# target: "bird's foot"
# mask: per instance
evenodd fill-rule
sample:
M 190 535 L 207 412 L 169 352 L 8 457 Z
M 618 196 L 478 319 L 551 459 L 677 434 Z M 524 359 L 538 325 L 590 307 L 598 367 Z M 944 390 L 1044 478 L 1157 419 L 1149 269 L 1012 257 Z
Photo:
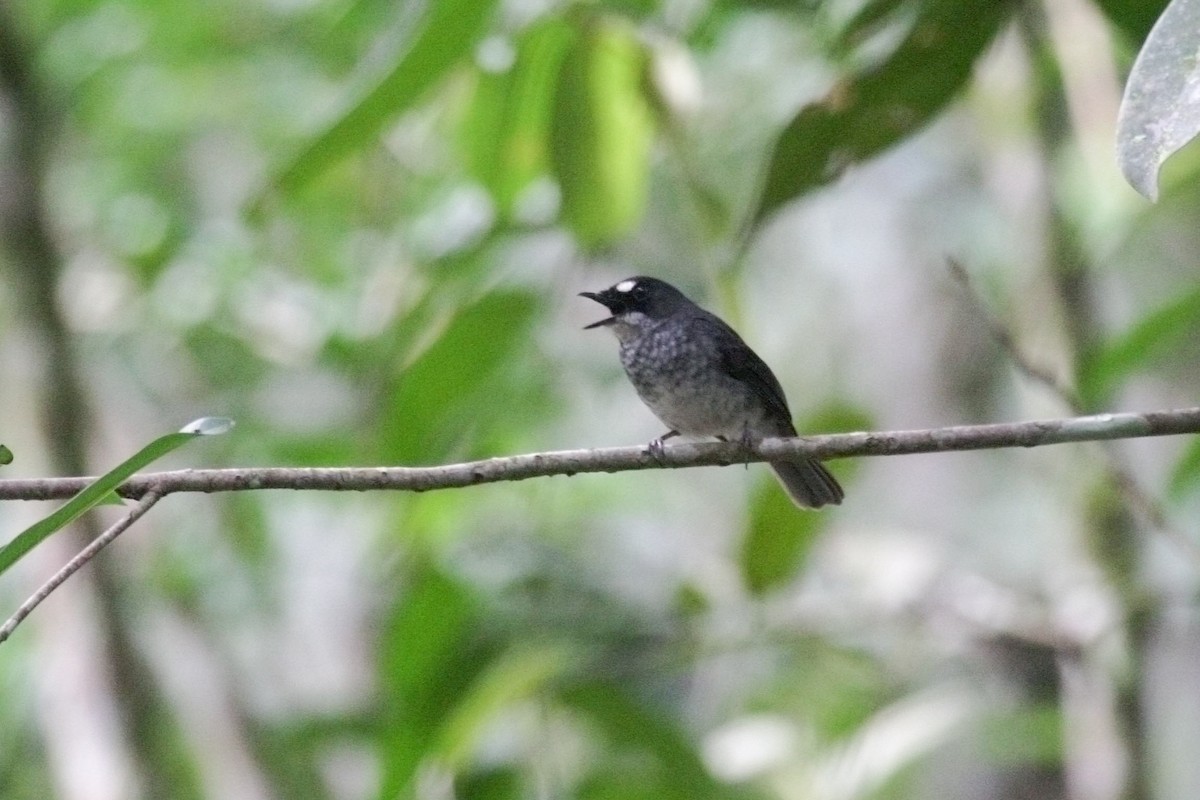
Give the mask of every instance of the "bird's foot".
M 657 437 L 649 442 L 648 447 L 648 452 L 654 460 L 660 464 L 664 462 L 664 442 L 669 439 L 679 435 L 678 431 L 674 430 L 670 430 L 661 436 Z
M 750 430 L 748 425 L 743 427 L 742 433 L 739 439 L 739 446 L 742 448 L 744 468 L 748 470 L 750 459 L 755 441 L 756 437 L 754 437 Z

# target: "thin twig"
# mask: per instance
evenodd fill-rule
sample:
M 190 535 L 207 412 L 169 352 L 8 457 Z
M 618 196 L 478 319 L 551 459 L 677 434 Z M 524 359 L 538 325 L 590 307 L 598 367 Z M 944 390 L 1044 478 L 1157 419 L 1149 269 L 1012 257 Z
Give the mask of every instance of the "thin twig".
M 970 274 L 962 264 L 953 258 L 947 258 L 949 272 L 959 282 L 968 301 L 987 326 L 992 336 L 1021 373 L 1034 382 L 1042 385 L 1055 394 L 1065 407 L 1075 414 L 1085 414 L 1085 404 L 1078 392 L 1045 367 L 1033 361 L 1020 347 L 1006 324 L 995 315 L 975 289 Z M 1143 487 L 1112 447 L 1103 448 L 1110 478 L 1130 506 L 1138 511 L 1151 526 L 1189 554 L 1194 563 L 1200 565 L 1200 546 L 1188 534 L 1173 523 L 1162 504 L 1155 495 Z
M 1034 361 L 1018 345 L 1007 324 L 994 313 L 976 289 L 968 270 L 955 258 L 947 258 L 948 269 L 963 290 L 963 296 L 979 319 L 985 324 L 989 333 L 1021 373 L 1036 382 L 1048 388 L 1075 414 L 1083 414 L 1083 403 L 1077 392 L 1047 367 Z
M 739 443 L 697 442 L 674 444 L 655 454 L 646 446 L 534 453 L 432 467 L 323 468 L 246 468 L 161 472 L 133 476 L 116 490 L 121 496 L 138 499 L 151 491 L 164 495 L 179 492 L 221 492 L 272 489 L 350 491 L 395 490 L 420 492 L 555 475 L 740 464 L 748 462 L 897 455 L 1036 446 L 1075 442 L 1200 433 L 1199 407 L 1168 411 L 1105 414 L 1049 420 L 902 431 L 864 432 L 781 439 L 766 439 L 747 448 Z M 0 479 L 0 500 L 45 500 L 71 497 L 96 478 Z
M 120 519 L 92 541 L 24 602 L 10 618 L 0 628 L 0 643 L 6 641 L 22 621 L 56 589 L 148 511 L 163 495 L 153 489 L 148 489 L 134 506 Z

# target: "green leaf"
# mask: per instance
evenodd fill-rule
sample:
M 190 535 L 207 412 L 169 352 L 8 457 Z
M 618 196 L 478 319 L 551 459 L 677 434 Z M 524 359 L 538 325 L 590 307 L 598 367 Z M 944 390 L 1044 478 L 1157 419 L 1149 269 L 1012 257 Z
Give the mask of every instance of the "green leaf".
M 1102 406 L 1109 400 L 1122 381 L 1138 370 L 1144 369 L 1165 356 L 1193 344 L 1195 331 L 1200 324 L 1200 288 L 1184 295 L 1148 315 L 1126 332 L 1087 354 L 1082 362 L 1080 372 L 1080 391 L 1089 405 Z
M 177 433 L 169 434 L 156 439 L 125 461 L 87 486 L 56 511 L 19 534 L 0 550 L 0 575 L 47 537 L 69 524 L 89 509 L 106 501 L 122 483 L 139 470 L 198 436 L 223 434 L 232 428 L 234 421 L 224 418 L 203 418 L 191 422 Z
M 4 445 L 0 445 L 0 465 L 6 465 L 12 463 L 13 459 L 13 455 L 10 449 Z
M 1108 19 L 1125 33 L 1129 40 L 1136 44 L 1144 41 L 1158 18 L 1167 5 L 1166 0 L 1095 0 L 1096 4 Z
M 632 229 L 640 219 L 645 205 L 649 154 L 653 133 L 653 114 L 642 90 L 647 54 L 633 31 L 616 19 L 590 18 L 569 48 L 564 59 L 556 95 L 551 138 L 552 165 L 562 193 L 562 217 L 582 244 L 593 247 L 609 243 Z
M 456 782 L 456 796 L 462 800 L 520 800 L 531 795 L 525 789 L 525 784 L 519 771 L 510 767 L 494 767 L 476 771 L 460 777 Z
M 481 631 L 481 609 L 474 595 L 463 585 L 438 570 L 423 557 L 409 575 L 411 584 L 387 621 L 382 635 L 379 671 L 382 694 L 379 705 L 382 725 L 380 740 L 383 769 L 380 797 L 393 798 L 407 793 L 421 763 L 434 752 L 440 726 L 460 700 L 464 692 L 491 661 L 496 648 Z
M 1138 191 L 1152 201 L 1158 198 L 1158 175 L 1163 162 L 1200 133 L 1200 67 L 1195 56 L 1200 49 L 1200 0 L 1172 0 L 1149 34 L 1130 72 L 1119 114 L 1117 140 L 1118 162 L 1128 182 Z
M 484 422 L 472 419 L 479 405 L 478 398 L 496 371 L 503 368 L 528 339 L 528 332 L 538 306 L 537 300 L 528 292 L 493 292 L 458 313 L 438 339 L 402 371 L 390 404 L 386 426 L 380 438 L 384 457 L 389 463 L 416 463 L 439 460 L 471 435 Z M 483 413 L 497 414 L 496 405 L 483 403 Z
M 849 49 L 875 33 L 884 25 L 890 17 L 903 7 L 913 5 L 909 0 L 870 0 L 860 7 L 840 31 L 838 45 L 839 49 Z
M 572 37 L 571 28 L 560 19 L 555 18 L 533 26 L 519 38 L 514 66 L 503 73 L 481 73 L 471 105 L 471 113 L 464 125 L 464 139 L 470 172 L 489 190 L 503 216 L 511 216 L 517 199 L 533 180 L 549 171 L 549 135 L 555 90 L 563 57 Z
M 1195 486 L 1200 483 L 1200 437 L 1194 437 L 1185 449 L 1183 454 L 1172 470 L 1168 484 L 1168 495 L 1176 500 L 1182 499 L 1189 491 L 1194 490 Z
M 778 657 L 791 668 L 776 675 L 765 693 L 755 700 L 755 708 L 768 708 L 777 713 L 796 716 L 820 743 L 844 741 L 858 731 L 887 703 L 898 699 L 898 689 L 891 674 L 868 649 L 857 649 L 839 644 L 819 635 L 809 635 L 780 642 Z
M 459 698 L 457 705 L 442 721 L 435 750 L 441 763 L 455 770 L 463 767 L 489 722 L 500 712 L 517 702 L 533 695 L 562 674 L 572 661 L 566 646 L 548 645 L 526 645 L 516 647 L 494 659 Z
M 742 545 L 740 564 L 745 585 L 753 594 L 760 595 L 787 582 L 794 575 L 806 558 L 828 518 L 826 513 L 799 510 L 773 480 L 763 482 L 752 503 L 750 523 Z
M 414 37 L 389 70 L 326 129 L 306 145 L 301 152 L 279 171 L 272 183 L 277 190 L 286 194 L 295 192 L 336 162 L 375 139 L 389 122 L 414 103 L 447 72 L 471 53 L 483 34 L 496 6 L 496 0 L 438 0 L 426 4 L 425 15 Z
M 743 542 L 739 561 L 746 586 L 753 594 L 760 595 L 789 581 L 802 566 L 831 512 L 810 512 L 797 509 L 773 479 L 762 483 L 751 504 L 750 522 Z M 807 417 L 799 428 L 804 433 L 830 433 L 868 430 L 873 427 L 870 415 L 846 403 L 830 403 Z M 839 480 L 845 482 L 847 473 L 852 467 L 852 463 L 838 463 Z
M 483 609 L 468 588 L 422 557 L 411 575 L 412 584 L 397 606 L 383 636 L 380 670 L 383 693 L 384 797 L 409 794 L 421 763 L 432 761 L 454 773 L 466 767 L 478 743 L 498 713 L 536 693 L 560 675 L 572 663 L 567 647 L 554 644 L 526 644 L 508 648 L 483 629 Z
M 835 86 L 823 100 L 803 108 L 779 136 L 772 154 L 753 220 L 760 222 L 786 203 L 835 179 L 845 168 L 898 143 L 928 123 L 966 84 L 975 61 L 996 37 L 1015 5 L 1004 0 L 965 3 L 960 0 L 927 0 L 906 37 L 886 60 Z
M 664 714 L 653 709 L 643 701 L 629 696 L 625 689 L 614 684 L 597 681 L 569 687 L 560 692 L 560 699 L 569 707 L 584 715 L 613 745 L 636 754 L 633 763 L 638 763 L 647 756 L 654 759 L 656 771 L 664 776 L 658 796 L 691 800 L 710 797 L 725 797 L 731 794 L 709 774 L 700 757 L 696 747 Z M 612 791 L 593 791 L 584 796 L 605 797 L 620 795 Z
M 981 741 L 984 753 L 992 763 L 1003 765 L 1017 764 L 1056 767 L 1061 766 L 1063 755 L 1063 711 L 1057 706 L 1049 702 L 1007 711 L 997 711 L 981 720 Z

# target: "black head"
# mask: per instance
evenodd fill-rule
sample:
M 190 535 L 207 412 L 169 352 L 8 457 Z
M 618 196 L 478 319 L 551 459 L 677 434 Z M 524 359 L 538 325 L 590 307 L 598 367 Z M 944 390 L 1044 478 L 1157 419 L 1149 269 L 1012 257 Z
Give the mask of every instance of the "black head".
M 597 293 L 583 292 L 579 295 L 591 299 L 607 307 L 613 316 L 588 325 L 585 329 L 611 325 L 628 315 L 636 313 L 653 320 L 666 318 L 679 309 L 691 305 L 691 301 L 672 285 L 653 277 L 635 276 L 621 281 L 609 288 Z

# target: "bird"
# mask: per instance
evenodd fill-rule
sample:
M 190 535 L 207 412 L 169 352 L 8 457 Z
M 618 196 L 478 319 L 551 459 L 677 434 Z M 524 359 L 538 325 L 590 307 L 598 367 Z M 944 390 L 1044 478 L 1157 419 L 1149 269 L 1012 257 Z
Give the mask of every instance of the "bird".
M 663 441 L 678 435 L 751 443 L 766 437 L 792 437 L 797 435 L 782 386 L 769 367 L 726 322 L 693 302 L 670 283 L 651 277 L 629 277 L 600 292 L 583 292 L 579 295 L 604 305 L 612 315 L 588 325 L 584 329 L 607 328 L 617 336 L 621 365 L 645 405 L 670 430 L 650 443 L 651 452 L 661 453 Z M 844 495 L 841 485 L 819 461 L 810 459 L 768 462 L 788 496 L 799 508 L 814 509 L 842 503 Z

